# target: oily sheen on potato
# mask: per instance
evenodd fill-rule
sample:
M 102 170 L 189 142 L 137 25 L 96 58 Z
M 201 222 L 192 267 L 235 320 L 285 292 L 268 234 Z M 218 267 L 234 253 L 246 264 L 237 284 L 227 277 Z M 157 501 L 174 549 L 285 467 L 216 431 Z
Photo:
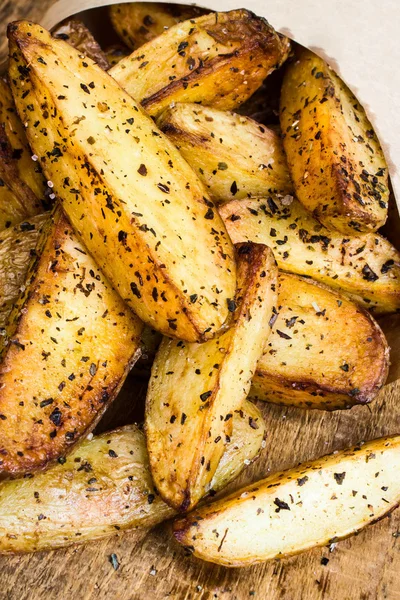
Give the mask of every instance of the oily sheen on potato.
M 322 59 L 306 48 L 297 48 L 295 58 L 286 70 L 281 91 L 280 116 L 284 147 L 286 152 L 290 171 L 297 197 L 308 210 L 327 227 L 348 234 L 376 231 L 386 222 L 389 198 L 388 168 L 378 139 L 365 113 L 364 109 L 344 83 Z
M 203 344 L 189 344 L 165 338 L 158 351 L 153 366 L 146 400 L 145 423 L 147 442 L 152 475 L 159 493 L 166 502 L 178 510 L 186 510 L 196 504 L 208 489 L 232 431 L 232 417 L 235 410 L 240 409 L 249 391 L 252 376 L 270 330 L 269 324 L 277 299 L 277 270 L 272 253 L 267 246 L 244 244 L 237 247 L 238 259 L 238 295 L 232 307 L 233 320 L 228 330 Z
M 278 304 L 271 333 L 264 348 L 264 352 L 257 365 L 257 369 L 252 381 L 250 397 L 280 404 L 328 410 L 342 409 L 372 401 L 386 381 L 389 364 L 389 348 L 381 329 L 369 313 L 345 297 L 316 282 L 291 274 L 279 273 Z
M 396 474 L 400 467 L 400 435 L 376 440 L 300 465 L 293 469 L 272 475 L 207 506 L 201 508 L 175 522 L 174 533 L 177 540 L 196 556 L 204 560 L 231 567 L 246 566 L 270 559 L 286 557 L 312 548 L 332 543 L 356 533 L 369 524 L 375 522 L 397 507 L 400 501 L 400 484 Z
M 119 390 L 130 368 L 140 353 L 141 322 L 125 305 L 99 270 L 85 248 L 79 242 L 59 206 L 43 228 L 25 283 L 6 322 L 0 363 L 0 474 L 20 475 L 44 467 L 51 461 L 63 456 L 82 436 L 93 428 Z
M 381 234 L 369 233 L 356 236 L 348 236 L 329 230 L 318 222 L 296 199 L 288 203 L 284 203 L 276 195 L 261 199 L 250 198 L 239 201 L 234 200 L 219 207 L 219 211 L 224 220 L 230 235 L 234 243 L 250 241 L 269 245 L 273 251 L 279 267 L 283 271 L 310 277 L 348 295 L 358 303 L 377 314 L 396 312 L 400 309 L 400 254 Z
M 233 248 L 223 223 L 199 180 L 173 145 L 156 127 L 153 122 L 107 73 L 62 40 L 55 40 L 39 26 L 28 22 L 20 22 L 9 26 L 11 55 L 10 66 L 11 85 L 20 115 L 27 126 L 27 135 L 48 179 L 53 185 L 73 226 L 98 264 L 115 288 L 141 319 L 164 334 L 191 341 L 203 340 L 217 332 L 228 316 L 228 304 L 235 296 L 236 281 Z
M 230 110 L 240 105 L 260 86 L 265 78 L 286 60 L 291 46 L 288 38 L 280 35 L 263 19 L 246 10 L 242 9 L 228 12 L 212 13 L 179 23 L 139 48 L 111 69 L 110 73 L 129 94 L 140 102 L 150 115 L 156 116 L 172 103 L 181 102 L 201 103 L 225 110 Z
M 155 489 L 151 477 L 144 435 L 137 426 L 132 425 L 85 440 L 64 459 L 43 472 L 36 472 L 28 479 L 11 480 L 0 483 L 0 555 L 53 549 L 90 541 L 115 534 L 121 530 L 137 527 L 150 527 L 174 515 L 174 511 L 162 501 Z M 265 427 L 259 410 L 250 402 L 245 402 L 242 410 L 234 413 L 232 438 L 227 446 L 211 485 L 214 492 L 222 488 L 237 476 L 258 454 L 264 441 Z

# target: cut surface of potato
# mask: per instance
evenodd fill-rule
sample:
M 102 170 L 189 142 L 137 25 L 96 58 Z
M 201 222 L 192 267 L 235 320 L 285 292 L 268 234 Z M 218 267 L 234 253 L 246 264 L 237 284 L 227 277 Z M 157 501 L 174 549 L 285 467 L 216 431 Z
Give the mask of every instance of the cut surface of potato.
M 72 18 L 64 21 L 52 30 L 52 34 L 56 39 L 63 40 L 67 42 L 81 53 L 90 58 L 99 65 L 102 69 L 107 70 L 111 67 L 106 55 L 90 31 L 83 22 Z
M 271 559 L 289 556 L 308 549 L 332 543 L 356 533 L 367 525 L 376 521 L 398 506 L 400 499 L 400 484 L 397 475 L 400 465 L 400 436 L 380 439 L 303 464 L 293 469 L 275 474 L 238 491 L 226 498 L 199 509 L 174 523 L 175 537 L 199 558 L 227 566 L 244 566 Z
M 92 429 L 118 392 L 130 368 L 140 352 L 141 322 L 127 307 L 100 272 L 84 247 L 79 243 L 61 209 L 57 208 L 54 214 L 44 227 L 23 288 L 7 320 L 0 364 L 0 473 L 18 475 L 41 468 L 66 453 L 79 438 Z
M 360 232 L 375 231 L 385 223 L 389 202 L 388 168 L 378 139 L 362 107 L 349 89 L 323 60 L 309 50 L 298 48 L 294 61 L 287 68 L 282 86 L 280 116 L 284 145 L 297 197 L 314 216 L 328 227 L 349 234 Z
M 289 175 L 286 160 L 279 135 L 274 131 L 246 117 L 190 103 L 176 105 L 163 112 L 158 120 L 159 127 L 173 142 L 196 173 L 206 186 L 212 199 L 217 203 L 234 199 L 238 200 L 249 196 L 264 197 L 272 193 L 285 196 L 294 192 Z
M 389 348 L 380 327 L 368 313 L 343 296 L 336 293 L 326 287 L 295 275 L 280 273 L 279 278 L 277 315 L 270 335 L 252 381 L 251 398 L 300 407 L 333 410 L 350 407 L 356 404 L 371 402 L 385 383 L 389 365 Z
M 45 223 L 49 217 L 49 213 L 35 216 L 22 222 L 15 226 L 0 232 L 0 328 L 4 327 L 13 306 L 20 294 L 25 281 L 31 257 L 35 252 L 35 248 L 40 234 Z
M 156 116 L 173 102 L 195 102 L 229 111 L 238 106 L 251 96 L 267 76 L 286 60 L 290 47 L 289 40 L 279 34 L 263 19 L 246 10 L 235 10 L 224 13 L 213 13 L 179 23 L 138 49 L 111 69 L 110 73 L 131 96 L 141 103 L 150 115 Z
M 228 302 L 234 298 L 236 285 L 234 254 L 232 245 L 223 223 L 200 181 L 174 146 L 156 127 L 153 122 L 108 74 L 65 42 L 52 39 L 49 33 L 33 23 L 21 22 L 9 26 L 11 51 L 10 78 L 18 109 L 27 127 L 27 135 L 74 228 L 99 266 L 123 298 L 143 321 L 162 333 L 191 341 L 206 339 L 220 329 L 228 315 Z
M 147 42 L 162 34 L 166 30 L 178 23 L 191 19 L 208 12 L 196 6 L 151 2 L 135 2 L 131 3 L 114 4 L 110 6 L 110 17 L 115 30 L 127 46 L 133 50 L 138 48 Z
M 231 308 L 233 312 L 233 322 L 228 330 L 203 344 L 190 344 L 164 338 L 154 361 L 146 400 L 145 423 L 147 443 L 153 479 L 160 494 L 165 501 L 178 510 L 186 510 L 196 504 L 207 491 L 232 431 L 232 416 L 235 410 L 240 409 L 249 392 L 251 380 L 270 330 L 269 323 L 275 309 L 277 298 L 277 271 L 275 261 L 269 248 L 262 245 L 243 244 L 238 247 L 238 295 Z
M 118 530 L 139 527 L 150 527 L 174 515 L 174 511 L 161 500 L 154 487 L 151 477 L 144 435 L 136 426 L 132 425 L 85 440 L 64 460 L 52 466 L 44 472 L 35 473 L 28 479 L 11 480 L 0 483 L 0 554 L 7 554 L 51 549 L 89 541 L 115 534 Z M 232 480 L 258 455 L 265 436 L 265 427 L 258 409 L 249 402 L 245 402 L 243 410 L 234 414 L 232 438 L 225 451 L 212 483 L 212 489 L 216 492 Z M 255 423 L 258 428 L 251 427 L 250 423 Z
M 263 199 L 244 199 L 240 201 L 231 201 L 219 207 L 219 211 L 224 220 L 233 243 L 249 241 L 269 245 L 273 251 L 280 269 L 284 271 L 307 276 L 349 295 L 357 302 L 377 314 L 396 312 L 400 309 L 400 254 L 387 240 L 378 234 L 371 233 L 349 237 L 329 230 L 323 226 L 295 199 L 289 204 L 283 204 L 276 196 Z

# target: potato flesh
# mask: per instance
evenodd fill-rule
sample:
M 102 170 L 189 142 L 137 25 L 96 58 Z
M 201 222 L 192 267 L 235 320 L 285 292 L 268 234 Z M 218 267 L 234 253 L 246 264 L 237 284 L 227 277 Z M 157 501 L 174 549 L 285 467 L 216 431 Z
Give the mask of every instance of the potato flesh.
M 178 510 L 185 510 L 195 505 L 205 493 L 216 470 L 232 430 L 232 413 L 240 408 L 250 389 L 250 383 L 263 347 L 270 331 L 269 323 L 277 300 L 277 271 L 272 253 L 267 247 L 248 244 L 238 247 L 238 286 L 237 307 L 233 323 L 227 331 L 203 344 L 185 344 L 164 338 L 154 361 L 146 401 L 145 422 L 147 442 L 152 473 L 157 489 L 165 501 Z
M 212 199 L 217 203 L 234 199 L 238 200 L 249 196 L 262 197 L 272 193 L 284 196 L 294 193 L 289 175 L 286 161 L 279 135 L 274 131 L 246 117 L 192 104 L 178 104 L 163 112 L 158 120 L 158 126 L 172 141 L 208 189 Z
M 227 566 L 245 566 L 275 558 L 281 558 L 312 548 L 328 544 L 349 536 L 381 518 L 400 503 L 400 484 L 396 475 L 400 466 L 400 436 L 376 440 L 302 465 L 294 469 L 275 474 L 214 503 L 200 509 L 177 521 L 174 525 L 175 537 L 199 558 Z
M 132 364 L 140 353 L 141 322 L 127 307 L 100 272 L 84 247 L 79 243 L 61 209 L 57 208 L 56 212 L 46 225 L 36 248 L 37 254 L 28 271 L 26 282 L 7 320 L 0 366 L 0 473 L 19 475 L 41 468 L 66 453 L 84 434 L 92 429 L 118 392 Z
M 0 328 L 4 328 L 8 317 L 15 302 L 20 294 L 22 287 L 25 281 L 30 259 L 34 251 L 43 226 L 49 217 L 47 213 L 30 218 L 13 227 L 0 232 Z
M 0 554 L 39 551 L 81 543 L 112 535 L 121 529 L 152 526 L 174 515 L 174 511 L 161 500 L 154 488 L 150 473 L 144 435 L 136 426 L 132 425 L 84 441 L 66 458 L 65 463 L 59 463 L 42 472 L 36 473 L 28 479 L 12 480 L 0 483 Z M 222 488 L 242 471 L 245 465 L 258 455 L 265 436 L 265 427 L 258 409 L 247 401 L 241 412 L 235 413 L 232 437 L 212 482 L 212 489 L 216 491 Z M 249 426 L 250 417 L 258 425 L 257 430 Z
M 206 12 L 202 9 L 194 6 L 187 6 L 176 4 L 171 4 L 152 2 L 136 2 L 132 3 L 127 3 L 111 5 L 109 9 L 110 13 L 110 17 L 115 30 L 127 46 L 133 50 L 138 48 L 147 42 L 162 34 L 166 30 L 178 23 L 195 17 Z
M 297 197 L 314 216 L 330 229 L 336 229 L 344 233 L 376 231 L 386 222 L 389 198 L 388 169 L 381 147 L 363 108 L 348 88 L 323 60 L 309 50 L 299 49 L 294 60 L 286 71 L 282 87 L 280 116 L 284 145 Z
M 173 102 L 195 102 L 229 111 L 238 106 L 250 97 L 268 75 L 286 60 L 290 47 L 288 39 L 279 35 L 262 19 L 245 10 L 237 10 L 224 13 L 211 13 L 176 25 L 138 49 L 111 69 L 110 73 L 130 95 L 140 102 L 150 115 L 156 116 Z
M 308 276 L 315 280 L 347 294 L 358 303 L 377 314 L 396 312 L 400 307 L 400 254 L 387 240 L 378 234 L 371 233 L 350 237 L 325 229 L 295 198 L 290 205 L 283 205 L 276 196 L 263 199 L 246 199 L 239 201 L 234 200 L 220 207 L 219 212 L 224 220 L 233 243 L 249 241 L 268 244 L 273 251 L 280 269 L 287 272 Z
M 253 379 L 250 397 L 275 403 L 307 408 L 316 408 L 330 410 L 349 408 L 355 404 L 371 402 L 386 381 L 389 363 L 389 349 L 382 331 L 371 316 L 346 298 L 324 287 L 294 275 L 279 273 L 278 314 Z
M 22 22 L 10 27 L 11 61 L 10 69 L 13 91 L 20 112 L 27 124 L 28 137 L 58 195 L 73 226 L 102 270 L 117 290 L 144 322 L 167 335 L 194 341 L 211 336 L 220 328 L 228 315 L 227 300 L 234 298 L 236 283 L 233 249 L 222 221 L 208 198 L 201 183 L 173 145 L 114 80 L 64 42 L 52 40 L 48 33 L 33 24 Z M 27 110 L 27 105 L 33 105 L 34 111 Z

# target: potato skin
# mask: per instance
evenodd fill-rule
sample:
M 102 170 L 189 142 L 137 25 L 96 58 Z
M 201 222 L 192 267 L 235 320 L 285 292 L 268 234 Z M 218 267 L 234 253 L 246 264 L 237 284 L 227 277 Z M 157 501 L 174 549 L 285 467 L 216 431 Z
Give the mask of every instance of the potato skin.
M 7 320 L 0 364 L 0 474 L 21 475 L 44 467 L 70 450 L 80 437 L 91 431 L 119 390 L 130 368 L 140 353 L 141 322 L 126 306 L 101 273 L 83 246 L 79 243 L 61 209 L 58 207 L 43 229 L 23 289 Z
M 228 200 L 245 198 L 249 196 L 262 197 L 272 193 L 282 196 L 294 193 L 280 137 L 275 131 L 257 123 L 249 118 L 232 113 L 187 103 L 176 105 L 167 109 L 160 115 L 157 124 L 175 145 L 206 186 L 213 201 L 217 204 Z
M 389 365 L 389 347 L 379 326 L 369 314 L 342 295 L 336 293 L 325 286 L 294 275 L 280 273 L 279 278 L 277 316 L 252 382 L 250 397 L 260 400 L 299 407 L 332 410 L 347 408 L 372 401 L 386 381 Z
M 325 284 L 351 297 L 355 301 L 375 314 L 382 314 L 400 311 L 400 253 L 384 238 L 378 234 L 370 233 L 351 237 L 329 230 L 323 226 L 295 199 L 289 204 L 283 204 L 276 196 L 263 199 L 244 199 L 240 201 L 231 201 L 219 207 L 219 211 L 224 220 L 230 235 L 234 243 L 249 241 L 268 244 L 273 251 L 280 270 L 310 277 L 316 281 Z
M 235 304 L 231 308 L 234 312 L 230 329 L 204 344 L 185 344 L 164 338 L 154 361 L 146 400 L 145 425 L 148 451 L 153 479 L 160 494 L 168 504 L 181 511 L 194 506 L 204 495 L 216 470 L 232 430 L 232 416 L 235 410 L 240 409 L 249 391 L 252 377 L 266 340 L 270 332 L 270 321 L 277 302 L 277 270 L 271 250 L 263 245 L 242 244 L 237 247 L 238 259 L 238 291 Z
M 180 23 L 172 27 L 134 52 L 111 69 L 110 73 L 130 95 L 140 102 L 150 115 L 156 116 L 173 102 L 191 102 L 209 105 L 222 110 L 232 110 L 251 96 L 267 76 L 285 61 L 289 53 L 290 43 L 288 39 L 280 35 L 263 19 L 246 10 L 235 10 L 224 13 L 213 13 Z M 174 78 L 171 82 L 171 72 Z
M 73 47 L 77 49 L 82 54 L 84 54 L 98 64 L 98 66 L 104 70 L 108 70 L 111 65 L 108 60 L 106 55 L 90 31 L 83 22 L 73 18 L 71 19 L 67 19 L 58 25 L 51 31 L 54 38 L 66 41 Z
M 348 88 L 325 62 L 309 50 L 298 48 L 295 59 L 287 68 L 282 85 L 280 117 L 284 146 L 297 196 L 306 208 L 327 227 L 349 235 L 360 232 L 374 232 L 386 222 L 389 198 L 388 169 L 379 141 L 362 107 Z
M 232 245 L 223 223 L 201 183 L 173 145 L 156 127 L 152 121 L 110 76 L 63 41 L 55 41 L 40 27 L 25 21 L 9 26 L 11 50 L 10 79 L 20 114 L 28 125 L 26 134 L 40 159 L 47 177 L 51 181 L 74 228 L 102 270 L 123 298 L 144 322 L 165 334 L 191 341 L 205 340 L 221 328 L 228 315 L 227 302 L 234 297 L 236 285 L 234 254 Z
M 400 435 L 376 440 L 300 465 L 293 469 L 272 475 L 209 505 L 201 508 L 174 522 L 174 537 L 198 558 L 230 567 L 247 566 L 270 559 L 287 557 L 312 548 L 325 545 L 353 535 L 369 524 L 376 522 L 398 506 L 400 499 L 400 485 L 397 475 L 400 465 Z
M 131 3 L 114 4 L 109 7 L 110 18 L 114 28 L 123 41 L 130 49 L 134 50 L 158 36 L 166 30 L 178 23 L 197 17 L 208 11 L 195 6 L 152 2 L 135 2 Z
M 0 483 L 0 555 L 53 549 L 90 541 L 113 535 L 118 531 L 138 527 L 150 527 L 176 514 L 160 498 L 152 483 L 144 436 L 137 426 L 132 425 L 82 441 L 66 458 L 44 471 L 35 473 L 28 478 L 16 480 L 10 480 Z M 233 434 L 212 482 L 212 488 L 215 493 L 236 477 L 248 463 L 256 458 L 264 441 L 265 426 L 259 410 L 251 402 L 245 402 L 243 410 L 234 414 Z

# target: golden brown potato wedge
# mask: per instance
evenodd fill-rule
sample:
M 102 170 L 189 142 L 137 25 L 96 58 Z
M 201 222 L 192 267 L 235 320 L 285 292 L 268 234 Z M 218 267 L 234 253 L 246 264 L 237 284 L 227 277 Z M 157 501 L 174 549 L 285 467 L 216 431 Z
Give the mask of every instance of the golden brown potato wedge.
M 221 13 L 211 13 L 176 25 L 138 49 L 111 69 L 110 73 L 130 95 L 140 102 L 150 115 L 156 116 L 173 102 L 195 102 L 228 111 L 238 106 L 251 96 L 267 76 L 286 60 L 290 47 L 289 40 L 279 34 L 263 19 L 244 9 Z
M 106 55 L 90 31 L 83 22 L 72 18 L 64 21 L 58 25 L 52 30 L 52 34 L 56 39 L 63 40 L 67 42 L 81 53 L 90 58 L 99 65 L 102 69 L 107 70 L 111 67 Z
M 119 390 L 130 368 L 140 353 L 141 322 L 126 306 L 101 273 L 83 246 L 79 243 L 61 209 L 57 208 L 51 219 L 46 223 L 36 249 L 36 254 L 27 273 L 27 280 L 7 320 L 0 365 L 0 474 L 20 475 L 43 467 L 69 450 L 82 436 L 93 428 Z
M 0 484 L 0 554 L 8 554 L 52 549 L 89 541 L 115 534 L 119 530 L 137 527 L 150 527 L 174 515 L 174 511 L 161 500 L 155 489 L 151 478 L 144 435 L 136 426 L 132 425 L 83 441 L 68 457 L 64 458 L 44 472 L 36 473 L 27 479 L 9 480 Z M 257 456 L 264 441 L 265 427 L 258 409 L 249 402 L 245 402 L 243 410 L 234 414 L 232 437 L 221 460 L 212 483 L 212 490 L 216 492 L 232 480 Z
M 275 558 L 281 558 L 340 540 L 356 533 L 369 524 L 375 522 L 397 507 L 400 501 L 400 484 L 397 475 L 400 464 L 400 435 L 376 440 L 300 465 L 296 468 L 278 473 L 244 488 L 225 498 L 203 507 L 180 519 L 174 525 L 175 538 L 196 556 L 205 560 L 231 567 L 245 566 Z
M 165 334 L 191 341 L 203 340 L 217 332 L 228 316 L 228 302 L 234 298 L 236 285 L 234 254 L 232 245 L 223 223 L 199 180 L 175 147 L 156 127 L 153 122 L 110 76 L 63 41 L 54 40 L 45 30 L 31 23 L 20 22 L 9 26 L 11 51 L 10 72 L 13 90 L 20 113 L 27 125 L 28 137 L 73 226 L 100 267 L 122 297 L 146 323 Z
M 106 48 L 105 48 L 104 52 L 106 56 L 108 62 L 110 66 L 110 68 L 115 65 L 121 60 L 130 54 L 129 49 L 122 45 L 118 44 L 115 44 Z
M 280 116 L 284 146 L 297 196 L 306 208 L 327 227 L 347 233 L 375 231 L 385 223 L 389 202 L 388 168 L 378 139 L 362 107 L 349 89 L 325 62 L 312 52 L 303 48 L 298 48 L 295 59 L 286 70 L 282 88 Z
M 217 203 L 234 199 L 241 199 L 249 196 L 264 197 L 272 193 L 282 196 L 293 193 L 293 187 L 290 178 L 280 138 L 276 132 L 246 117 L 232 113 L 188 103 L 177 104 L 163 112 L 157 122 L 160 128 L 176 146 L 193 169 L 206 186 L 212 199 Z
M 20 294 L 25 282 L 31 256 L 35 254 L 35 248 L 40 234 L 45 223 L 49 217 L 49 213 L 45 213 L 31 218 L 20 223 L 11 228 L 0 232 L 0 328 L 4 327 L 13 306 Z
M 186 5 L 151 2 L 136 2 L 132 3 L 115 4 L 110 6 L 110 17 L 115 30 L 127 46 L 133 50 L 138 48 L 161 34 L 166 30 L 178 23 L 203 15 L 207 11 L 198 7 Z
M 389 348 L 380 327 L 368 313 L 346 298 L 311 280 L 288 274 L 280 273 L 279 280 L 277 313 L 272 330 L 252 381 L 250 396 L 257 399 L 300 407 L 333 410 L 347 408 L 372 401 L 385 382 L 389 365 Z
M 176 510 L 185 510 L 194 506 L 206 493 L 232 431 L 232 416 L 235 410 L 240 409 L 249 392 L 251 380 L 270 330 L 269 323 L 277 303 L 277 271 L 273 253 L 264 245 L 243 244 L 238 246 L 238 292 L 236 303 L 232 303 L 233 323 L 227 331 L 204 344 L 189 344 L 164 338 L 154 361 L 146 400 L 145 423 L 147 443 L 152 474 L 156 486 L 162 498 Z
M 280 269 L 284 271 L 307 276 L 347 294 L 354 300 L 375 313 L 380 314 L 394 312 L 400 310 L 400 254 L 386 239 L 377 234 L 371 233 L 350 237 L 326 229 L 295 199 L 289 204 L 283 204 L 276 196 L 263 199 L 246 199 L 227 203 L 219 208 L 230 235 L 234 243 L 249 241 L 268 244 L 273 250 Z

